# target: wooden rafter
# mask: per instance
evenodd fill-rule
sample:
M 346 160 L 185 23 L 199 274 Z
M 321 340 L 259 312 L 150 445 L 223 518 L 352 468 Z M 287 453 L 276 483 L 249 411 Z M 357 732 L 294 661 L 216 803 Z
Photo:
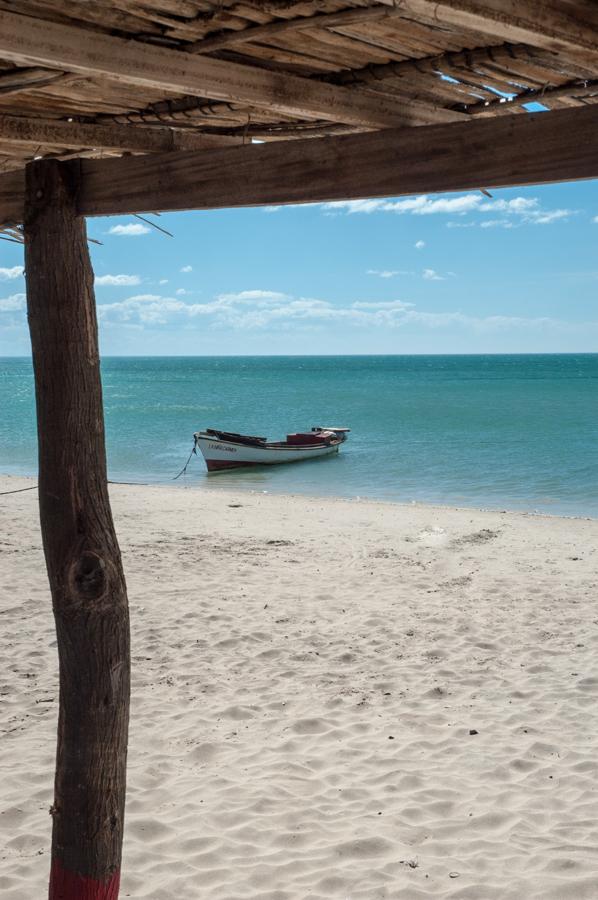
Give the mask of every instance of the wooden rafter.
M 129 125 L 100 125 L 61 121 L 54 119 L 30 118 L 0 114 L 0 142 L 16 142 L 47 147 L 89 148 L 132 151 L 147 153 L 203 149 L 240 142 L 238 139 L 180 131 L 164 127 L 136 127 Z
M 508 112 L 513 108 L 529 103 L 536 102 L 542 104 L 550 105 L 551 101 L 564 97 L 574 98 L 593 97 L 598 101 L 598 79 L 582 82 L 568 82 L 562 85 L 537 89 L 527 89 L 507 101 L 503 98 L 497 97 L 493 100 L 474 103 L 465 107 L 469 115 L 494 114 L 499 106 L 501 111 Z
M 284 34 L 318 28 L 331 28 L 375 21 L 399 14 L 400 8 L 392 8 L 381 4 L 371 7 L 346 9 L 338 12 L 308 15 L 237 30 L 228 30 L 213 34 L 188 46 L 186 50 L 193 53 L 208 53 L 249 42 L 263 42 Z
M 598 4 L 593 0 L 577 0 L 573 5 L 559 0 L 401 0 L 399 5 L 404 15 L 431 21 L 438 26 L 449 26 L 455 29 L 467 29 L 489 35 L 494 43 L 501 41 L 524 44 L 598 63 Z M 391 5 L 394 0 L 383 0 Z
M 65 73 L 41 67 L 20 67 L 0 73 L 0 95 L 14 94 L 45 86 L 53 83 L 63 78 Z
M 501 44 L 457 52 L 448 52 L 436 56 L 368 66 L 363 69 L 339 72 L 329 76 L 322 76 L 321 80 L 343 85 L 356 84 L 366 85 L 378 91 L 396 91 L 404 95 L 423 96 L 426 89 L 439 95 L 453 93 L 457 90 L 464 92 L 460 100 L 453 98 L 454 107 L 470 114 L 489 113 L 495 111 L 503 113 L 534 100 L 546 100 L 596 93 L 598 80 L 578 73 L 573 79 L 567 76 L 568 71 L 577 67 L 564 61 L 559 72 L 559 57 L 546 54 L 540 61 L 530 55 L 535 52 L 522 45 Z M 520 67 L 540 76 L 540 86 L 521 88 L 521 76 L 517 74 Z M 515 96 L 507 103 L 488 88 L 501 92 L 510 91 Z M 458 83 L 441 81 L 442 74 L 456 78 Z M 504 68 L 503 77 L 497 75 Z M 483 99 L 476 100 L 476 94 Z
M 85 215 L 109 215 L 156 210 L 202 209 L 269 204 L 315 202 L 470 189 L 582 179 L 598 177 L 598 147 L 595 138 L 598 127 L 598 106 L 577 109 L 485 119 L 471 119 L 466 123 L 380 131 L 365 134 L 184 153 L 175 153 L 107 160 L 82 160 L 78 212 Z M 23 220 L 23 173 L 17 172 L 0 177 L 0 223 L 13 224 Z
M 375 95 L 366 91 L 354 91 L 296 76 L 267 71 L 250 66 L 186 53 L 102 34 L 94 33 L 92 41 L 86 29 L 43 21 L 18 14 L 0 11 L 0 57 L 16 62 L 33 62 L 39 65 L 52 65 L 87 75 L 106 76 L 128 84 L 225 101 L 261 104 L 278 113 L 368 127 L 388 127 L 406 124 L 423 124 L 433 121 L 451 121 L 455 114 L 442 109 L 434 110 Z

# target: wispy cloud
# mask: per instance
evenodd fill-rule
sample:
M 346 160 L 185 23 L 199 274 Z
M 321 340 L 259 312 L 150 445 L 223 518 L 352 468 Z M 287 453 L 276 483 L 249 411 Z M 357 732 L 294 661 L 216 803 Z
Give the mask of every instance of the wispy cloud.
M 387 279 L 392 278 L 398 275 L 406 275 L 411 273 L 403 270 L 382 270 L 368 269 L 367 274 L 376 276 L 382 278 Z
M 386 310 L 398 310 L 402 311 L 410 308 L 414 305 L 412 303 L 399 300 L 395 300 L 393 301 L 357 301 L 350 305 L 352 309 Z
M 108 234 L 119 236 L 137 236 L 149 233 L 150 228 L 141 223 L 131 223 L 126 225 L 121 224 L 113 226 L 109 229 Z
M 323 204 L 324 210 L 344 210 L 349 214 L 364 213 L 369 214 L 381 211 L 402 214 L 428 215 L 442 213 L 464 213 L 475 209 L 479 204 L 481 198 L 473 194 L 457 197 L 433 199 L 426 195 L 396 200 L 379 199 L 339 201 Z
M 397 214 L 426 215 L 451 214 L 464 217 L 471 214 L 491 213 L 496 217 L 481 223 L 483 227 L 514 227 L 525 224 L 546 225 L 566 220 L 575 214 L 575 210 L 567 209 L 546 210 L 541 207 L 538 198 L 518 197 L 510 199 L 489 200 L 481 194 L 470 193 L 454 197 L 443 197 L 435 198 L 425 195 L 396 200 L 380 199 L 339 201 L 323 204 L 322 208 L 326 211 L 344 212 L 348 214 L 370 214 L 378 212 L 389 212 Z M 474 223 L 462 223 L 448 222 L 449 227 L 473 227 Z M 420 240 L 414 245 L 418 249 L 423 249 L 425 242 Z
M 593 223 L 598 224 L 598 215 L 596 215 L 592 220 Z
M 423 249 L 426 246 L 424 241 L 422 240 L 418 240 L 414 245 L 415 248 L 419 250 Z
M 504 218 L 506 219 L 497 219 L 485 220 L 478 224 L 484 229 L 491 228 L 497 228 L 511 229 L 517 227 L 519 223 L 517 223 L 512 220 Z M 458 227 L 460 226 L 449 223 L 449 227 Z M 478 223 L 469 223 L 472 227 Z
M 18 293 L 4 298 L 0 298 L 0 312 L 11 312 L 24 309 L 26 300 L 26 295 L 23 293 Z
M 290 299 L 288 294 L 267 290 L 253 290 L 247 290 L 236 293 L 230 293 L 218 295 L 218 301 L 225 303 L 233 303 L 253 301 L 274 301 Z
M 282 207 L 279 205 L 270 205 L 262 208 L 262 211 L 266 213 L 275 213 L 279 211 Z
M 190 265 L 186 265 L 182 267 L 181 266 L 180 272 L 183 273 L 187 273 L 192 272 L 192 266 Z
M 99 318 L 106 324 L 122 323 L 135 327 L 179 326 L 200 318 L 210 327 L 237 330 L 275 330 L 335 324 L 365 328 L 418 326 L 428 329 L 456 328 L 479 332 L 493 332 L 511 329 L 560 330 L 568 327 L 568 323 L 546 317 L 527 318 L 518 316 L 491 315 L 478 317 L 455 311 L 434 312 L 416 309 L 410 302 L 399 299 L 384 301 L 363 300 L 340 305 L 316 298 L 294 297 L 285 293 L 262 290 L 249 290 L 236 293 L 222 294 L 205 303 L 187 303 L 180 299 L 152 294 L 136 295 L 117 303 L 98 304 Z
M 135 286 L 140 284 L 142 279 L 137 275 L 133 275 L 119 274 L 115 275 L 109 274 L 95 277 L 95 284 L 102 286 Z
M 575 210 L 563 209 L 545 210 L 541 208 L 537 198 L 528 198 L 518 197 L 508 201 L 498 200 L 480 204 L 479 208 L 480 212 L 489 212 L 502 214 L 503 218 L 481 222 L 481 227 L 492 227 L 497 225 L 501 227 L 514 227 L 518 224 L 527 224 L 546 225 L 561 220 L 565 220 L 574 215 Z
M 444 276 L 439 275 L 436 271 L 430 268 L 423 269 L 422 277 L 424 280 L 433 281 L 440 281 L 445 280 Z
M 23 266 L 16 266 L 9 268 L 4 268 L 0 267 L 0 281 L 13 280 L 22 276 L 24 272 Z

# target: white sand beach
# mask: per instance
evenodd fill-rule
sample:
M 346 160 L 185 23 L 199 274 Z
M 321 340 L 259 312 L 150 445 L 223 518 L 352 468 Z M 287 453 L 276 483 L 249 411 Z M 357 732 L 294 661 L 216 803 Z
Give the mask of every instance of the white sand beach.
M 133 644 L 133 689 L 122 897 L 138 900 L 377 900 L 435 898 L 458 900 L 594 900 L 598 895 L 598 520 L 552 518 L 520 514 L 236 492 L 214 489 L 112 486 L 111 495 L 129 588 Z M 1 740 L 0 745 L 0 892 L 5 900 L 31 900 L 45 896 L 48 873 L 57 698 L 57 661 L 50 602 L 37 519 L 37 493 L 31 491 L 0 497 Z M 2 477 L 0 491 L 27 486 L 26 479 Z

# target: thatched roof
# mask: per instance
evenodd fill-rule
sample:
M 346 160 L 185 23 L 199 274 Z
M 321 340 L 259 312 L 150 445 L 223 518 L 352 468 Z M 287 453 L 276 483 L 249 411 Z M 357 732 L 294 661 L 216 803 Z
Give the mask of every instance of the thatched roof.
M 598 177 L 598 4 L 593 0 L 279 0 L 101 0 L 0 0 L 0 225 L 15 225 L 23 221 L 25 205 L 25 166 L 36 158 L 78 159 L 78 211 L 81 215 L 312 201 Z
M 589 105 L 598 101 L 598 4 L 586 0 L 553 2 L 435 2 L 419 0 L 293 2 L 289 0 L 252 2 L 185 0 L 0 0 L 0 172 L 20 168 L 35 156 L 95 156 L 196 148 L 218 143 L 319 136 L 401 125 L 421 125 L 527 113 L 524 104 L 535 100 L 550 110 Z M 150 50 L 158 60 L 155 72 L 149 74 L 140 55 Z M 169 54 L 181 61 L 180 72 L 169 72 Z M 183 64 L 194 65 L 186 77 Z

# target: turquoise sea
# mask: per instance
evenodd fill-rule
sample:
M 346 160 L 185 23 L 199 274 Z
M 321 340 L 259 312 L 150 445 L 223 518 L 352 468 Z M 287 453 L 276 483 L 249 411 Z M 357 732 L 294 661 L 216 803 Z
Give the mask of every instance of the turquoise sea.
M 188 486 L 214 489 L 229 488 L 514 509 L 535 510 L 558 514 L 598 516 L 598 354 L 560 355 L 133 358 L 105 358 L 102 363 L 110 479 L 124 481 L 167 482 L 181 469 L 191 449 L 193 431 L 209 427 L 263 434 L 274 439 L 313 425 L 346 425 L 353 430 L 339 456 L 293 465 L 206 476 L 202 458 L 193 458 L 183 482 Z M 32 368 L 28 359 L 1 359 L 0 364 L 0 473 L 35 475 L 36 445 Z

